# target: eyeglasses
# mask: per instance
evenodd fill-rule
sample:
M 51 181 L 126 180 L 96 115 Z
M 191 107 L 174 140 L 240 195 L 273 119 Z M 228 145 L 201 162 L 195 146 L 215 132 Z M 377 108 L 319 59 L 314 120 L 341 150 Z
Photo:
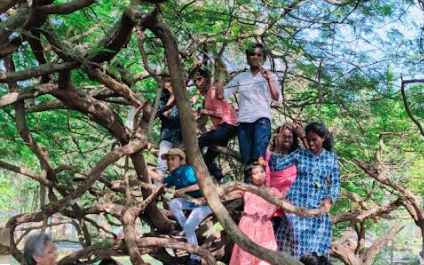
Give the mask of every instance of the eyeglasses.
M 278 134 L 278 136 L 279 136 L 283 139 L 293 139 L 293 135 L 286 135 Z

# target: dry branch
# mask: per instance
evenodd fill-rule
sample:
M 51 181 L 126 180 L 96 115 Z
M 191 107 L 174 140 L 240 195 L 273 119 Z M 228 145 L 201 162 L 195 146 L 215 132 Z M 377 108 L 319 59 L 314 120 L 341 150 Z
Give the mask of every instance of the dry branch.
M 0 83 L 4 83 L 20 81 L 40 76 L 47 75 L 51 73 L 67 70 L 70 70 L 78 67 L 80 63 L 72 62 L 64 62 L 66 63 L 54 64 L 48 63 L 43 65 L 18 72 L 0 72 Z
M 95 0 L 74 0 L 69 2 L 60 4 L 52 4 L 39 7 L 34 10 L 38 15 L 45 16 L 51 14 L 60 14 L 64 15 L 73 13 L 74 12 L 89 6 L 94 3 L 95 3 Z
M 101 71 L 97 68 L 90 67 L 86 66 L 82 67 L 88 74 L 90 78 L 101 83 L 113 91 L 127 100 L 132 105 L 137 108 L 143 105 L 141 101 L 135 93 L 127 85 L 116 80 Z
M 423 256 L 424 254 L 424 211 L 421 206 L 420 200 L 410 191 L 402 185 L 395 182 L 390 179 L 385 169 L 384 164 L 380 164 L 380 166 L 383 170 L 381 172 L 373 166 L 362 161 L 360 161 L 355 159 L 352 161 L 368 175 L 374 179 L 387 186 L 390 187 L 402 195 L 404 199 L 401 202 L 410 215 L 413 219 L 415 223 L 421 230 Z
M 52 203 L 44 208 L 43 211 L 50 214 L 51 213 L 56 212 L 66 206 L 74 204 L 70 201 L 76 199 L 83 195 L 101 176 L 101 174 L 107 167 L 121 158 L 132 154 L 138 152 L 147 146 L 147 143 L 143 135 L 142 136 L 139 131 L 138 135 L 134 138 L 126 145 L 122 147 L 113 150 L 103 157 L 91 171 L 85 181 L 66 197 L 58 201 Z
M 390 203 L 383 205 L 380 207 L 378 207 L 362 212 L 355 217 L 352 221 L 359 222 L 361 222 L 368 218 L 376 217 L 377 216 L 381 216 L 385 214 L 387 214 L 391 212 L 403 204 L 404 198 L 401 197 L 396 200 Z
M 376 240 L 370 247 L 365 249 L 362 253 L 356 253 L 350 248 L 345 244 L 346 240 L 352 235 L 353 230 L 347 230 L 343 236 L 337 240 L 332 242 L 331 249 L 331 255 L 335 257 L 340 258 L 345 264 L 352 265 L 370 265 L 380 251 L 382 247 L 388 244 L 403 228 L 398 221 L 390 230 L 381 237 Z
M 153 201 L 160 195 L 164 188 L 162 184 L 150 194 L 148 198 L 141 203 L 138 203 L 131 207 L 125 207 L 123 211 L 121 220 L 122 220 L 124 232 L 124 241 L 127 247 L 128 252 L 131 260 L 134 265 L 140 265 L 145 264 L 141 256 L 141 254 L 138 248 L 136 240 L 135 222 L 140 213 Z M 132 196 L 127 191 L 127 204 L 131 203 L 133 200 Z
M 40 85 L 36 86 L 32 89 L 27 89 L 23 91 L 21 91 L 11 92 L 7 94 L 0 97 L 0 108 L 7 106 L 19 101 L 27 99 L 33 98 L 50 93 L 58 88 L 58 86 L 53 84 L 43 84 L 45 85 Z
M 405 87 L 407 84 L 416 83 L 424 83 L 424 79 L 410 80 L 403 80 L 402 78 L 401 85 L 401 93 L 404 105 L 408 115 L 410 118 L 418 128 L 420 132 L 421 135 L 424 136 L 424 129 L 420 122 L 414 117 L 409 106 L 409 103 L 408 103 L 405 91 Z
M 317 217 L 326 214 L 325 210 L 322 208 L 305 211 L 304 212 L 285 199 L 278 199 L 273 196 L 265 189 L 239 182 L 229 182 L 219 187 L 217 191 L 220 196 L 224 196 L 224 195 L 236 190 L 247 191 L 255 194 L 259 196 L 265 200 L 283 209 L 288 212 L 293 213 L 299 216 L 306 217 Z
M 151 20 L 141 24 L 145 27 L 151 30 L 154 34 L 160 38 L 165 48 L 165 52 L 171 77 L 171 81 L 175 94 L 177 106 L 181 119 L 184 123 L 182 127 L 183 140 L 188 158 L 195 170 L 199 186 L 208 203 L 212 210 L 231 238 L 244 250 L 250 253 L 274 264 L 299 264 L 299 262 L 284 254 L 278 254 L 256 244 L 243 233 L 239 229 L 230 216 L 228 212 L 222 204 L 210 178 L 197 144 L 196 129 L 194 120 L 190 106 L 184 80 L 185 80 L 184 73 L 178 51 L 176 41 L 170 29 L 161 21 L 153 16 Z M 134 14 L 133 18 L 138 22 L 138 17 L 144 17 L 137 10 L 133 10 Z
M 372 264 L 373 261 L 376 255 L 380 252 L 381 248 L 388 244 L 404 227 L 405 226 L 401 226 L 401 222 L 399 221 L 386 233 L 381 237 L 376 240 L 370 248 L 366 249 L 364 254 L 363 255 L 364 264 L 367 265 Z
M 39 182 L 43 185 L 50 187 L 55 187 L 66 190 L 74 190 L 70 187 L 62 186 L 57 184 L 54 182 L 47 179 L 41 175 L 39 175 L 27 169 L 22 167 L 18 167 L 7 163 L 3 161 L 0 161 L 0 167 L 16 173 L 21 174 Z
M 344 6 L 349 5 L 357 1 L 358 0 L 351 0 L 343 2 L 334 0 L 323 0 L 326 2 L 333 5 L 340 6 Z
M 6 224 L 6 227 L 10 228 L 11 235 L 13 235 L 15 230 L 17 226 L 24 223 L 35 222 L 41 222 L 45 218 L 46 214 L 42 212 L 37 212 L 35 213 L 26 213 L 17 215 L 10 218 Z M 20 263 L 23 264 L 24 260 L 23 254 L 17 247 L 17 243 L 15 240 L 14 236 L 10 236 L 10 249 L 11 253 L 16 260 Z

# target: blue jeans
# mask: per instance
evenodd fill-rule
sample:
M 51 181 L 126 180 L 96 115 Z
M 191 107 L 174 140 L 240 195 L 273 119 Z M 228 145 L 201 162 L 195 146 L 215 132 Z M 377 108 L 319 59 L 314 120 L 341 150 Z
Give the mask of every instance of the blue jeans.
M 202 152 L 202 148 L 214 145 L 222 146 L 226 147 L 230 139 L 234 137 L 237 131 L 237 127 L 226 123 L 222 123 L 215 129 L 203 134 L 198 138 L 199 148 Z M 209 148 L 204 155 L 204 160 L 207 167 L 211 175 L 213 175 L 218 181 L 224 177 L 220 169 L 213 162 L 219 153 Z
M 248 165 L 256 161 L 261 157 L 265 158 L 266 150 L 268 145 L 270 141 L 271 133 L 271 124 L 269 118 L 261 118 L 252 123 L 240 123 L 238 130 L 238 135 L 240 151 L 242 159 L 243 165 Z

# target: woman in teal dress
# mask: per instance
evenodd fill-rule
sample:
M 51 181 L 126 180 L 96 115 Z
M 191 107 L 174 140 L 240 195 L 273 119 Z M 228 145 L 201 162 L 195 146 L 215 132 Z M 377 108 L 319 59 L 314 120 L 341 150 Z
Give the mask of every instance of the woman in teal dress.
M 290 213 L 285 213 L 285 217 L 277 231 L 277 240 L 279 243 L 280 251 L 289 252 L 297 258 L 306 253 L 315 252 L 319 255 L 328 256 L 332 238 L 331 223 L 328 213 L 332 205 L 339 197 L 340 185 L 339 162 L 338 158 L 333 151 L 333 147 L 332 136 L 322 123 L 312 122 L 305 129 L 306 137 L 309 149 L 298 149 L 284 158 L 280 156 L 270 160 L 269 164 L 271 171 L 278 171 L 296 164 L 297 170 L 297 177 L 290 189 L 286 198 L 298 207 L 303 207 L 308 210 L 322 207 L 327 214 L 319 217 L 300 217 Z

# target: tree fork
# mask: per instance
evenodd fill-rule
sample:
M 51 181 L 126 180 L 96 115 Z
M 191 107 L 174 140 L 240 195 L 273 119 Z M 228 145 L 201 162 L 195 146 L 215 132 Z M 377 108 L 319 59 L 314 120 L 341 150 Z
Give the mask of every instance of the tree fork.
M 282 264 L 287 265 L 302 264 L 293 258 L 287 255 L 273 252 L 256 244 L 249 238 L 245 234 L 241 232 L 230 216 L 227 210 L 221 202 L 212 182 L 208 174 L 208 171 L 199 150 L 197 140 L 196 129 L 189 102 L 184 80 L 185 80 L 184 73 L 178 53 L 178 48 L 174 36 L 167 26 L 155 17 L 146 23 L 142 24 L 160 38 L 164 46 L 173 88 L 175 94 L 177 107 L 181 118 L 181 122 L 184 122 L 182 129 L 183 140 L 188 158 L 196 173 L 196 177 L 201 190 L 212 210 L 224 228 L 235 242 L 243 249 L 256 256 L 273 264 Z

